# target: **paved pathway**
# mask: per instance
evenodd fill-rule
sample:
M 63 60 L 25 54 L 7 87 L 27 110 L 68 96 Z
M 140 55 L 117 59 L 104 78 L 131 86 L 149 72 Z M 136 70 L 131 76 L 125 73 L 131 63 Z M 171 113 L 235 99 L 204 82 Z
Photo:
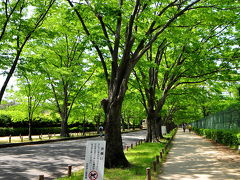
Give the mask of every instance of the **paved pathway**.
M 73 171 L 83 168 L 85 155 L 85 145 L 87 140 L 93 140 L 102 139 L 99 137 L 94 138 L 89 138 L 78 140 L 64 141 L 52 143 L 37 145 L 29 145 L 25 146 L 17 147 L 4 148 L 0 149 L 0 180 L 38 180 L 38 175 L 44 174 L 46 180 L 53 179 L 67 174 L 67 165 L 73 165 Z M 123 134 L 123 144 L 124 146 L 135 142 L 146 137 L 146 131 L 138 131 L 136 132 Z
M 182 129 L 179 129 L 175 138 L 173 142 L 173 146 L 168 156 L 167 161 L 163 164 L 162 173 L 159 177 L 160 180 L 213 180 L 240 180 L 240 155 L 227 148 L 223 146 L 214 144 L 207 140 L 203 138 L 192 133 L 187 132 L 183 133 Z

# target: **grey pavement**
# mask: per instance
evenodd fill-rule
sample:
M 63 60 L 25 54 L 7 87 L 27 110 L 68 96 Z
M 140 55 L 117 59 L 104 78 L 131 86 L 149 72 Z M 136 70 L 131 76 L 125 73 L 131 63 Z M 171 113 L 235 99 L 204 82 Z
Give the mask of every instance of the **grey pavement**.
M 159 176 L 159 180 L 223 180 L 240 180 L 240 155 L 233 151 L 223 146 L 212 143 L 211 141 L 203 138 L 192 133 L 187 132 L 183 133 L 182 129 L 179 129 L 177 133 L 173 142 L 173 146 L 168 155 L 167 159 L 162 168 L 162 172 Z
M 0 180 L 38 180 L 38 175 L 44 175 L 45 179 L 48 180 L 57 178 L 67 174 L 67 169 L 68 165 L 73 165 L 73 171 L 75 171 L 83 168 L 85 155 L 85 145 L 87 140 L 98 140 L 103 139 L 100 137 L 96 137 L 92 138 L 89 138 L 77 140 L 64 141 L 45 144 L 35 145 L 30 145 L 15 147 L 4 148 L 0 149 Z M 146 137 L 146 131 L 146 130 L 128 133 L 122 135 L 123 141 L 124 146 L 128 145 Z

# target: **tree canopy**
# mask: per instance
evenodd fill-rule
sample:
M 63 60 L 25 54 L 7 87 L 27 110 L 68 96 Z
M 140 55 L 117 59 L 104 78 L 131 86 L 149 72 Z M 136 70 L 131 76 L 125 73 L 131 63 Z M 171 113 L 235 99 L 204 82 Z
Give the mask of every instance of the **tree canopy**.
M 217 111 L 229 104 L 238 102 L 239 84 L 239 32 L 240 26 L 239 5 L 238 1 L 226 0 L 165 0 L 161 1 L 151 0 L 87 0 L 83 1 L 63 0 L 38 1 L 24 0 L 3 0 L 0 6 L 0 58 L 1 74 L 5 75 L 0 95 L 0 103 L 10 79 L 15 74 L 18 78 L 18 103 L 25 104 L 29 115 L 28 120 L 32 122 L 34 112 L 41 114 L 37 109 L 44 109 L 61 118 L 61 136 L 68 136 L 68 125 L 75 122 L 93 121 L 97 126 L 104 124 L 107 145 L 106 156 L 106 167 L 129 166 L 128 160 L 124 157 L 121 135 L 121 128 L 135 124 L 140 125 L 143 118 L 148 120 L 148 134 L 147 141 L 158 140 L 161 136 L 161 125 L 174 123 L 179 124 L 193 121 Z

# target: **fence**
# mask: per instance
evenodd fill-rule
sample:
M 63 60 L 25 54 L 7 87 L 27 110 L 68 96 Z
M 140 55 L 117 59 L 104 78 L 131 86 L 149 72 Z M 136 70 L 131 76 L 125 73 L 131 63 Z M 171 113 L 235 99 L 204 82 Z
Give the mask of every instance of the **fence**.
M 218 129 L 233 130 L 240 131 L 240 109 L 238 105 L 237 107 L 228 109 L 217 113 L 206 117 L 199 120 L 190 124 L 194 127 L 208 129 Z

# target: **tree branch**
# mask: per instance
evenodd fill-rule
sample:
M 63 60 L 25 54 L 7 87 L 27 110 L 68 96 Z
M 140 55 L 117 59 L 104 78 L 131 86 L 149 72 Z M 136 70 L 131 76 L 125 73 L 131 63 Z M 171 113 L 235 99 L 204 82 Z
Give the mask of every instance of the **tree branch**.
M 191 7 L 200 1 L 202 0 L 196 0 L 194 1 L 188 5 L 183 9 L 177 13 L 169 20 L 167 21 L 169 22 L 165 23 L 161 29 L 157 32 L 155 34 L 145 46 L 141 51 L 142 52 L 138 51 L 140 52 L 139 54 L 136 50 L 135 53 L 133 54 L 135 54 L 134 58 L 135 63 L 141 58 L 150 47 L 152 43 L 156 41 L 156 40 L 159 36 L 159 35 L 163 33 L 167 27 L 175 21 L 178 17 L 182 15 L 187 11 L 188 11 L 190 7 Z
M 143 91 L 141 87 L 140 79 L 137 74 L 135 70 L 133 68 L 133 73 L 136 78 L 138 85 L 138 89 L 141 95 L 142 99 L 142 103 L 144 107 L 146 112 L 148 113 L 147 102 L 144 95 Z
M 71 111 L 74 103 L 75 103 L 76 99 L 80 93 L 82 89 L 85 85 L 90 79 L 94 73 L 96 71 L 94 70 L 90 75 L 84 82 L 80 87 L 77 92 L 75 96 L 74 96 L 72 101 L 70 105 L 70 107 L 67 114 L 67 117 L 69 117 Z
M 94 40 L 90 40 L 97 52 L 101 62 L 104 72 L 106 81 L 108 85 L 109 88 L 110 83 L 109 76 L 105 60 L 103 56 L 103 54 L 100 49 L 96 42 Z M 87 36 L 90 37 L 90 33 L 81 15 L 77 9 L 76 9 L 71 1 L 72 0 L 67 0 L 69 4 L 74 10 L 77 16 L 80 21 Z
M 14 6 L 8 15 L 7 1 L 8 2 L 7 0 L 6 1 L 4 4 L 5 4 L 5 8 L 6 20 L 3 26 L 2 31 L 0 37 L 0 41 L 1 41 L 5 33 L 7 25 L 10 19 L 10 18 L 18 5 L 18 3 L 22 0 L 17 0 L 16 4 Z

